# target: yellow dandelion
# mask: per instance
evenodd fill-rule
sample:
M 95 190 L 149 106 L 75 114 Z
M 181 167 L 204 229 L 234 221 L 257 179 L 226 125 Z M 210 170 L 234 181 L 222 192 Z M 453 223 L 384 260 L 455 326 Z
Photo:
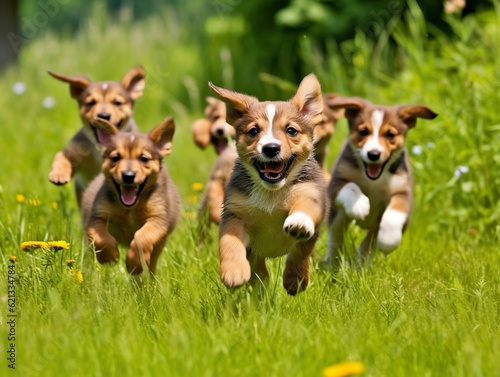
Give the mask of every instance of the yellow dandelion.
M 324 369 L 323 368 L 322 377 L 345 377 L 357 375 L 362 373 L 365 369 L 363 363 L 354 361 L 349 362 L 345 362 L 333 365 Z
M 73 268 L 73 273 L 77 281 L 81 284 L 83 281 L 83 275 L 81 271 L 79 269 Z
M 9 259 L 13 264 L 16 260 L 17 259 L 16 256 L 11 256 Z
M 47 243 L 49 247 L 55 250 L 55 251 L 65 249 L 69 249 L 70 244 L 68 242 L 64 241 L 50 241 Z
M 196 212 L 192 211 L 187 211 L 183 213 L 183 218 L 190 219 L 192 219 L 196 218 Z
M 28 203 L 29 203 L 30 206 L 40 206 L 41 202 L 39 199 L 29 199 Z
M 53 209 L 57 209 L 58 207 L 58 203 L 56 202 L 52 202 L 51 206 L 52 206 Z
M 21 194 L 17 194 L 16 197 L 16 201 L 19 203 L 23 203 L 25 200 L 25 196 Z
M 203 183 L 197 182 L 196 182 L 192 184 L 192 190 L 197 191 L 201 191 L 205 188 L 204 187 Z
M 47 249 L 50 247 L 49 246 L 46 242 L 38 241 L 25 241 L 27 242 L 22 242 L 20 246 L 20 249 L 24 251 L 29 251 L 35 249 Z
M 68 267 L 72 267 L 75 262 L 75 260 L 73 259 L 68 259 L 67 261 L 66 259 L 66 263 Z

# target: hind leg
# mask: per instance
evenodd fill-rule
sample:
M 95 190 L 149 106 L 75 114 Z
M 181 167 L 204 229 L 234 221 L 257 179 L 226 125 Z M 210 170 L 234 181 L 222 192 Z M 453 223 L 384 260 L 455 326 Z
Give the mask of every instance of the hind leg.
M 324 265 L 327 267 L 337 267 L 340 263 L 340 252 L 343 252 L 345 235 L 349 224 L 349 219 L 343 209 L 337 208 L 333 211 L 332 218 L 329 223 L 328 234 L 328 244 L 327 253 L 323 261 Z
M 370 262 L 373 257 L 374 247 L 374 243 L 377 233 L 377 229 L 369 229 L 364 239 L 360 245 L 358 249 L 358 254 L 361 264 L 363 265 Z

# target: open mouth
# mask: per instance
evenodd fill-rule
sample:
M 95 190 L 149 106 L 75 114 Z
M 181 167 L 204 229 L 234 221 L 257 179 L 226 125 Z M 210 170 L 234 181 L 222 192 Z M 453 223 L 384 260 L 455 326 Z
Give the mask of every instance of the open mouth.
M 261 179 L 269 183 L 275 184 L 279 182 L 286 177 L 287 172 L 292 164 L 292 161 L 296 158 L 293 155 L 289 160 L 273 161 L 268 161 L 264 162 L 258 160 L 253 163 L 259 173 Z
M 131 207 L 136 204 L 141 193 L 146 183 L 146 180 L 142 184 L 136 185 L 130 185 L 120 184 L 113 180 L 116 188 L 119 195 L 120 200 L 123 205 L 127 207 Z
M 378 179 L 381 175 L 384 169 L 386 163 L 381 164 L 371 163 L 367 163 L 363 161 L 365 168 L 366 175 L 367 175 L 369 179 L 374 180 Z
M 91 124 L 91 127 L 95 137 L 98 143 L 103 144 L 109 143 L 111 139 L 111 134 L 104 129 L 98 126 L 97 127 Z M 121 129 L 123 121 L 119 121 L 115 126 L 119 129 Z
M 218 138 L 214 137 L 213 136 L 212 141 L 215 146 L 215 147 L 217 154 L 221 154 L 228 146 L 229 143 L 227 138 L 222 137 Z

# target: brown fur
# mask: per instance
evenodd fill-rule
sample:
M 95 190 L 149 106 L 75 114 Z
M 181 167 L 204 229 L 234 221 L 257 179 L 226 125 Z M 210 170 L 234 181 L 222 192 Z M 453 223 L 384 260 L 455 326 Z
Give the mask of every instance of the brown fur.
M 211 88 L 227 103 L 227 121 L 235 127 L 238 158 L 225 194 L 224 207 L 220 227 L 220 277 L 227 287 L 239 286 L 252 279 L 266 282 L 268 276 L 264 258 L 287 255 L 283 284 L 289 294 L 294 295 L 307 287 L 309 280 L 309 260 L 327 211 L 327 204 L 324 180 L 319 166 L 312 153 L 314 128 L 322 119 L 323 102 L 319 83 L 314 75 L 308 75 L 302 82 L 295 96 L 289 102 L 259 102 L 256 98 L 217 87 L 210 83 Z M 275 144 L 279 144 L 279 152 L 269 158 L 270 149 L 275 149 Z M 268 116 L 275 110 L 272 120 Z
M 82 208 L 83 223 L 89 240 L 95 247 L 97 260 L 101 263 L 114 262 L 119 258 L 118 243 L 129 247 L 126 258 L 127 271 L 138 275 L 146 267 L 154 274 L 158 258 L 166 243 L 168 235 L 172 232 L 180 218 L 180 197 L 161 160 L 171 152 L 172 139 L 175 128 L 173 120 L 168 118 L 148 134 L 118 132 L 111 123 L 102 121 L 112 135 L 111 139 L 102 146 L 103 163 L 102 168 L 103 173 L 98 175 L 91 183 L 83 195 Z
M 109 121 L 120 130 L 127 131 L 139 131 L 132 117 L 134 102 L 143 94 L 145 72 L 142 66 L 136 66 L 126 73 L 120 82 L 108 81 L 93 82 L 87 77 L 83 75 L 66 76 L 52 72 L 48 73 L 58 80 L 69 83 L 71 97 L 78 101 L 80 117 L 82 121 L 82 128 L 75 134 L 66 147 L 55 155 L 49 175 L 49 180 L 56 185 L 63 185 L 67 183 L 74 177 L 77 202 L 80 207 L 83 192 L 93 178 L 99 173 L 102 159 L 96 147 L 97 139 L 100 133 L 98 120 L 102 118 Z
M 362 261 L 371 255 L 376 241 L 379 248 L 385 252 L 390 252 L 398 246 L 410 215 L 413 203 L 413 182 L 410 165 L 404 142 L 407 131 L 415 126 L 417 117 L 433 120 L 437 115 L 427 107 L 418 105 L 393 107 L 374 105 L 362 98 L 348 98 L 338 97 L 328 102 L 331 108 L 346 108 L 345 115 L 349 122 L 350 133 L 332 170 L 332 179 L 328 187 L 328 195 L 332 203 L 329 221 L 329 250 L 325 260 L 326 265 L 337 265 L 339 261 L 339 254 L 344 244 L 344 233 L 353 218 L 359 225 L 367 230 L 367 234 L 358 251 Z M 364 158 L 364 150 L 371 148 L 375 139 L 377 140 L 376 148 L 381 156 L 375 161 Z M 374 110 L 383 115 L 379 128 L 373 124 Z M 377 165 L 378 176 L 369 176 L 369 165 Z M 378 138 L 374 137 L 378 131 Z M 348 203 L 352 198 L 352 205 Z
M 232 141 L 235 135 L 234 128 L 229 125 L 226 121 L 226 106 L 224 102 L 212 97 L 207 97 L 208 105 L 205 110 L 206 119 L 199 119 L 194 122 L 192 126 L 192 131 L 193 139 L 200 148 L 204 149 L 211 144 L 218 155 L 206 185 L 205 191 L 203 195 L 198 213 L 198 217 L 200 228 L 199 232 L 200 240 L 204 238 L 206 228 L 212 223 L 219 224 L 220 222 L 224 193 L 226 187 L 237 157 L 236 149 Z

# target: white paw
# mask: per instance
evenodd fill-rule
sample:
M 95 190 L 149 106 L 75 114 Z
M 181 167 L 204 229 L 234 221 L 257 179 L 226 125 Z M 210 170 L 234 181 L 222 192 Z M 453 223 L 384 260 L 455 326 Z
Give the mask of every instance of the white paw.
M 357 198 L 357 200 L 352 203 L 352 206 L 345 207 L 346 214 L 351 218 L 357 220 L 362 220 L 366 218 L 369 214 L 370 210 L 370 202 L 368 197 L 362 194 Z
M 381 220 L 377 238 L 377 245 L 380 250 L 386 253 L 391 252 L 398 247 L 402 240 L 403 228 L 409 216 L 405 213 L 389 209 L 384 212 Z
M 293 237 L 298 239 L 305 240 L 310 239 L 314 235 L 315 231 L 315 226 L 313 220 L 306 214 L 302 212 L 295 212 L 286 218 L 283 228 L 286 233 Z
M 343 207 L 348 217 L 357 220 L 363 220 L 369 214 L 370 210 L 370 203 L 368 197 L 364 195 L 359 187 L 355 183 L 351 182 L 343 187 L 339 192 L 336 199 L 336 203 Z

